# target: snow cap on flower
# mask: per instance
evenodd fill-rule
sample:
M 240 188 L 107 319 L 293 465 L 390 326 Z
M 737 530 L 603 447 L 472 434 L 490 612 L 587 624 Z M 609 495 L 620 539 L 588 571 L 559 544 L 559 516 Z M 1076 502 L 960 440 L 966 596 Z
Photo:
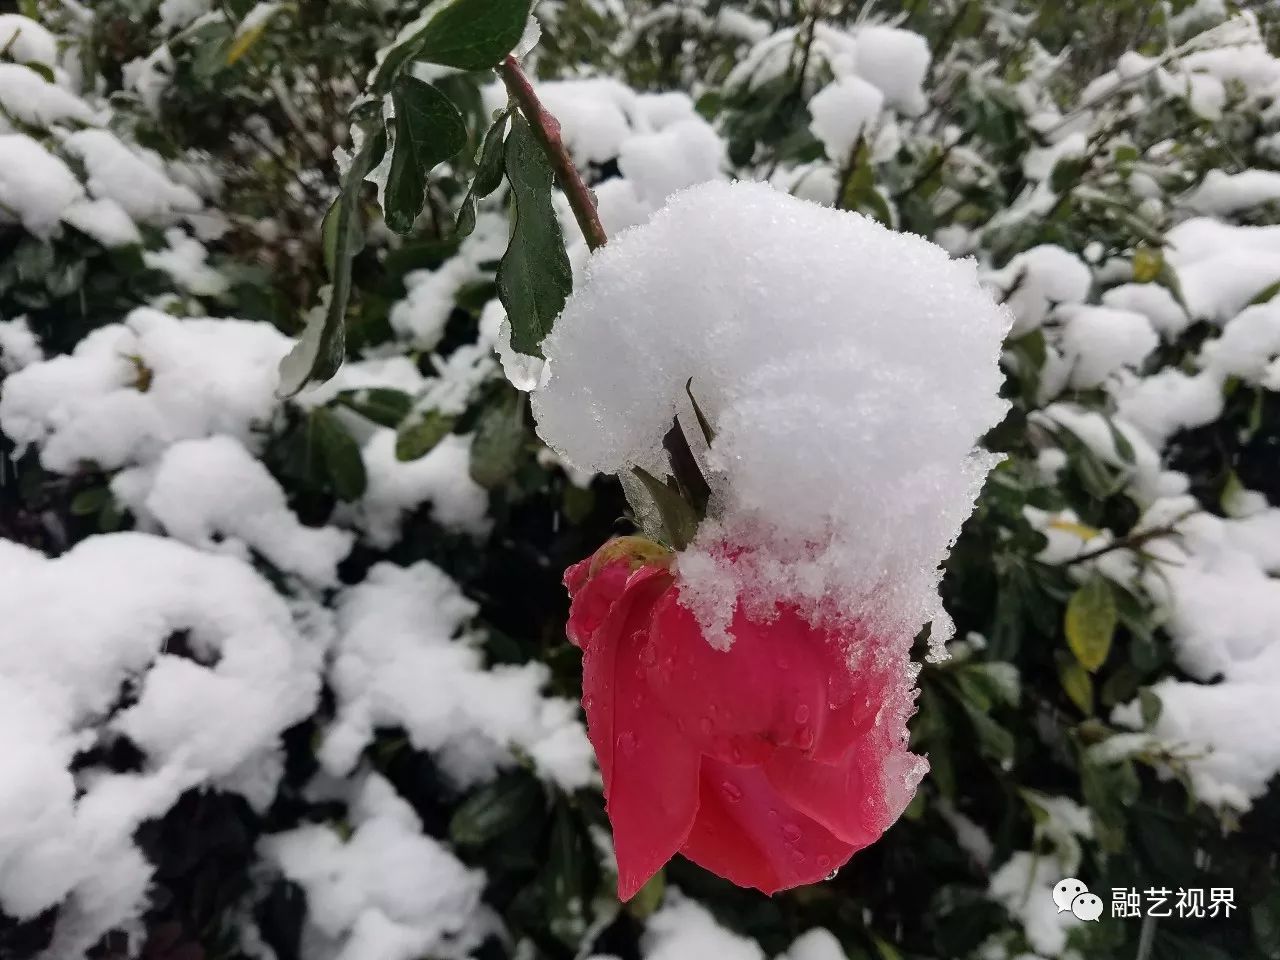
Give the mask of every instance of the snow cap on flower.
M 661 441 L 677 414 L 714 490 L 709 515 L 677 563 L 682 602 L 695 614 L 710 642 L 726 648 L 732 641 L 730 625 L 740 599 L 766 616 L 775 601 L 790 602 L 811 622 L 831 615 L 856 622 L 899 650 L 931 619 L 936 653 L 948 632 L 937 592 L 940 565 L 995 458 L 975 448 L 976 440 L 1002 417 L 998 356 L 1011 319 L 980 286 L 973 261 L 952 261 L 944 250 L 920 237 L 894 232 L 861 215 L 822 207 L 753 183 L 707 183 L 678 193 L 648 223 L 620 233 L 590 258 L 585 275 L 543 346 L 551 375 L 532 398 L 540 434 L 565 460 L 582 469 L 625 474 L 636 464 L 660 476 L 670 471 Z M 692 377 L 691 392 L 715 432 L 710 450 L 702 444 L 685 387 Z

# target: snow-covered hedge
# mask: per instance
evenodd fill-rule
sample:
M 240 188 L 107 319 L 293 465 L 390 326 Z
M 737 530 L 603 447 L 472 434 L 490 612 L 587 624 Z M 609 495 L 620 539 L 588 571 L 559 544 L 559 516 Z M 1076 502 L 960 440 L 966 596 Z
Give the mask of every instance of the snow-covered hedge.
M 1234 888 L 1235 915 L 1160 921 L 1144 958 L 1280 957 L 1280 791 L 1280 181 L 1280 63 L 1275 9 L 1218 0 L 1086 3 L 980 0 L 853 5 L 543 0 L 520 50 L 612 237 L 661 213 L 663 228 L 634 243 L 661 271 L 634 276 L 625 246 L 593 263 L 568 201 L 554 198 L 576 299 L 541 358 L 518 352 L 522 318 L 506 316 L 496 274 L 511 238 L 506 185 L 477 201 L 472 232 L 455 229 L 493 113 L 509 101 L 494 73 L 408 63 L 460 107 L 466 142 L 428 180 L 407 236 L 393 235 L 379 214 L 405 205 L 393 153 L 342 189 L 361 153 L 376 76 L 422 5 L 398 0 L 268 3 L 239 0 L 31 0 L 0 16 L 0 926 L 0 958 L 625 958 L 1133 958 L 1143 922 L 1057 913 L 1048 891 L 1064 876 L 1080 877 L 1109 904 L 1111 888 Z M 948 658 L 923 664 L 911 745 L 932 767 L 902 820 L 829 882 L 766 900 L 678 859 L 624 906 L 598 781 L 579 706 L 579 657 L 565 638 L 562 570 L 629 526 L 619 484 L 564 463 L 608 469 L 653 455 L 689 376 L 674 360 L 699 364 L 691 387 L 744 455 L 737 510 L 782 513 L 806 537 L 840 514 L 830 573 L 926 630 L 916 660 L 954 623 Z M 956 409 L 1000 337 L 989 306 L 910 286 L 941 254 L 906 239 L 884 263 L 825 230 L 818 206 L 753 237 L 751 203 L 773 189 L 932 239 L 1006 306 L 1004 417 L 969 460 L 970 439 L 1001 411 Z M 283 398 L 278 364 L 337 312 L 348 360 L 327 382 Z M 964 505 L 927 515 L 926 492 L 999 459 L 937 580 L 934 562 Z M 670 198 L 684 187 L 738 177 L 771 185 L 709 191 L 724 212 L 693 223 Z M 773 343 L 735 340 L 735 317 L 756 308 L 777 320 Z M 573 333 L 601 365 L 556 381 Z M 894 332 L 907 311 L 927 312 L 931 342 L 908 343 Z M 813 453 L 809 474 L 790 461 L 762 471 L 773 448 Z M 841 455 L 858 442 L 883 454 L 862 463 Z M 768 402 L 778 381 L 799 384 L 785 404 Z M 838 379 L 853 364 L 867 378 L 850 392 Z M 842 325 L 854 305 L 875 324 Z M 837 503 L 813 501 L 844 478 Z

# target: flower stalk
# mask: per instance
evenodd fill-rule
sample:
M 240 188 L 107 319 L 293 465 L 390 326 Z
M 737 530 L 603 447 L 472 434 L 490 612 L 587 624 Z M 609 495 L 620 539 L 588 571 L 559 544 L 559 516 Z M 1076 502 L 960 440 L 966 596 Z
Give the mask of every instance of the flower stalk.
M 552 167 L 590 249 L 594 251 L 606 243 L 607 238 L 599 218 L 594 198 L 571 159 L 562 138 L 560 123 L 541 103 L 528 76 L 514 56 L 508 55 L 498 69 L 508 92 L 530 124 Z

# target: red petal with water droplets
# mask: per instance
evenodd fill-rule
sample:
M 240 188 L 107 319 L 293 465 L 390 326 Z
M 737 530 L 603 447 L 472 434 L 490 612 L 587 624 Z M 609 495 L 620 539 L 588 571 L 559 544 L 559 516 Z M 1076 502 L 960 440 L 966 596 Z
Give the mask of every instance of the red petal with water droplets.
M 700 754 L 659 706 L 645 680 L 640 655 L 655 604 L 672 583 L 667 571 L 645 566 L 629 576 L 624 589 L 584 646 L 583 687 L 589 734 L 604 778 L 607 809 L 613 827 L 618 870 L 618 895 L 623 901 L 632 897 L 685 842 L 697 813 Z
M 645 651 L 649 679 L 664 708 L 679 722 L 688 736 L 710 755 L 738 765 L 763 763 L 779 745 L 790 745 L 809 752 L 823 736 L 829 713 L 829 683 L 832 676 L 848 672 L 839 648 L 802 620 L 793 609 L 781 608 L 774 619 L 765 623 L 750 619 L 739 610 L 731 624 L 732 646 L 725 652 L 709 646 L 694 615 L 679 603 L 678 589 L 670 590 L 657 605 L 650 634 L 650 648 Z
M 836 837 L 827 828 L 788 804 L 760 767 L 737 767 L 709 758 L 703 758 L 700 807 L 692 832 L 680 852 L 697 864 L 741 886 L 753 887 L 767 894 L 822 880 L 845 863 L 858 847 Z
M 632 574 L 631 566 L 626 559 L 615 560 L 602 566 L 594 575 L 589 572 L 593 558 L 589 558 L 565 570 L 564 582 L 569 591 L 571 599 L 570 613 L 566 627 L 566 634 L 573 644 L 585 650 L 593 633 L 600 627 L 614 604 L 622 594 Z

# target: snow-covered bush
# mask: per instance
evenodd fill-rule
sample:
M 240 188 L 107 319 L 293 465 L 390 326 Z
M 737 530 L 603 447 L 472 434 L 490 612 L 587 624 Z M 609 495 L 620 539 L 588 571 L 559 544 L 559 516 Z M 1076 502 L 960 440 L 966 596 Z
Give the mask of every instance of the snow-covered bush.
M 495 0 L 256 3 L 249 0 L 27 0 L 0 17 L 0 925 L 0 957 L 299 958 L 537 957 L 1050 958 L 1260 958 L 1278 956 L 1280 579 L 1280 22 L 1273 7 L 1213 0 L 959 0 L 852 5 L 543 0 L 526 30 L 526 4 Z M 617 864 L 581 710 L 579 654 L 567 640 L 561 571 L 621 532 L 651 489 L 586 472 L 637 465 L 662 478 L 665 429 L 674 413 L 714 421 L 730 484 L 708 537 L 774 516 L 807 554 L 827 532 L 842 596 L 890 623 L 921 665 L 909 748 L 931 767 L 898 823 L 827 882 L 765 899 L 676 858 L 625 905 L 615 897 Z M 1052 885 L 1077 876 L 1109 902 L 1112 888 L 1234 888 L 1234 915 L 1081 923 L 1052 906 Z M 487 69 L 515 47 L 598 211 L 544 158 L 546 132 L 511 73 Z M 880 239 L 882 230 L 849 210 L 973 260 L 958 266 L 914 239 L 863 250 L 828 221 Z M 725 558 L 704 548 L 686 583 L 703 586 L 711 635 Z M 1005 311 L 929 286 L 941 267 L 975 276 Z M 794 566 L 750 568 L 751 583 L 831 593 Z M 454 45 L 430 26 L 441 8 L 493 27 Z M 988 463 L 996 463 L 938 576 L 935 567 Z M 989 367 L 1004 325 L 1001 402 Z M 924 661 L 953 621 L 947 659 Z M 680 190 L 735 178 L 770 184 Z

